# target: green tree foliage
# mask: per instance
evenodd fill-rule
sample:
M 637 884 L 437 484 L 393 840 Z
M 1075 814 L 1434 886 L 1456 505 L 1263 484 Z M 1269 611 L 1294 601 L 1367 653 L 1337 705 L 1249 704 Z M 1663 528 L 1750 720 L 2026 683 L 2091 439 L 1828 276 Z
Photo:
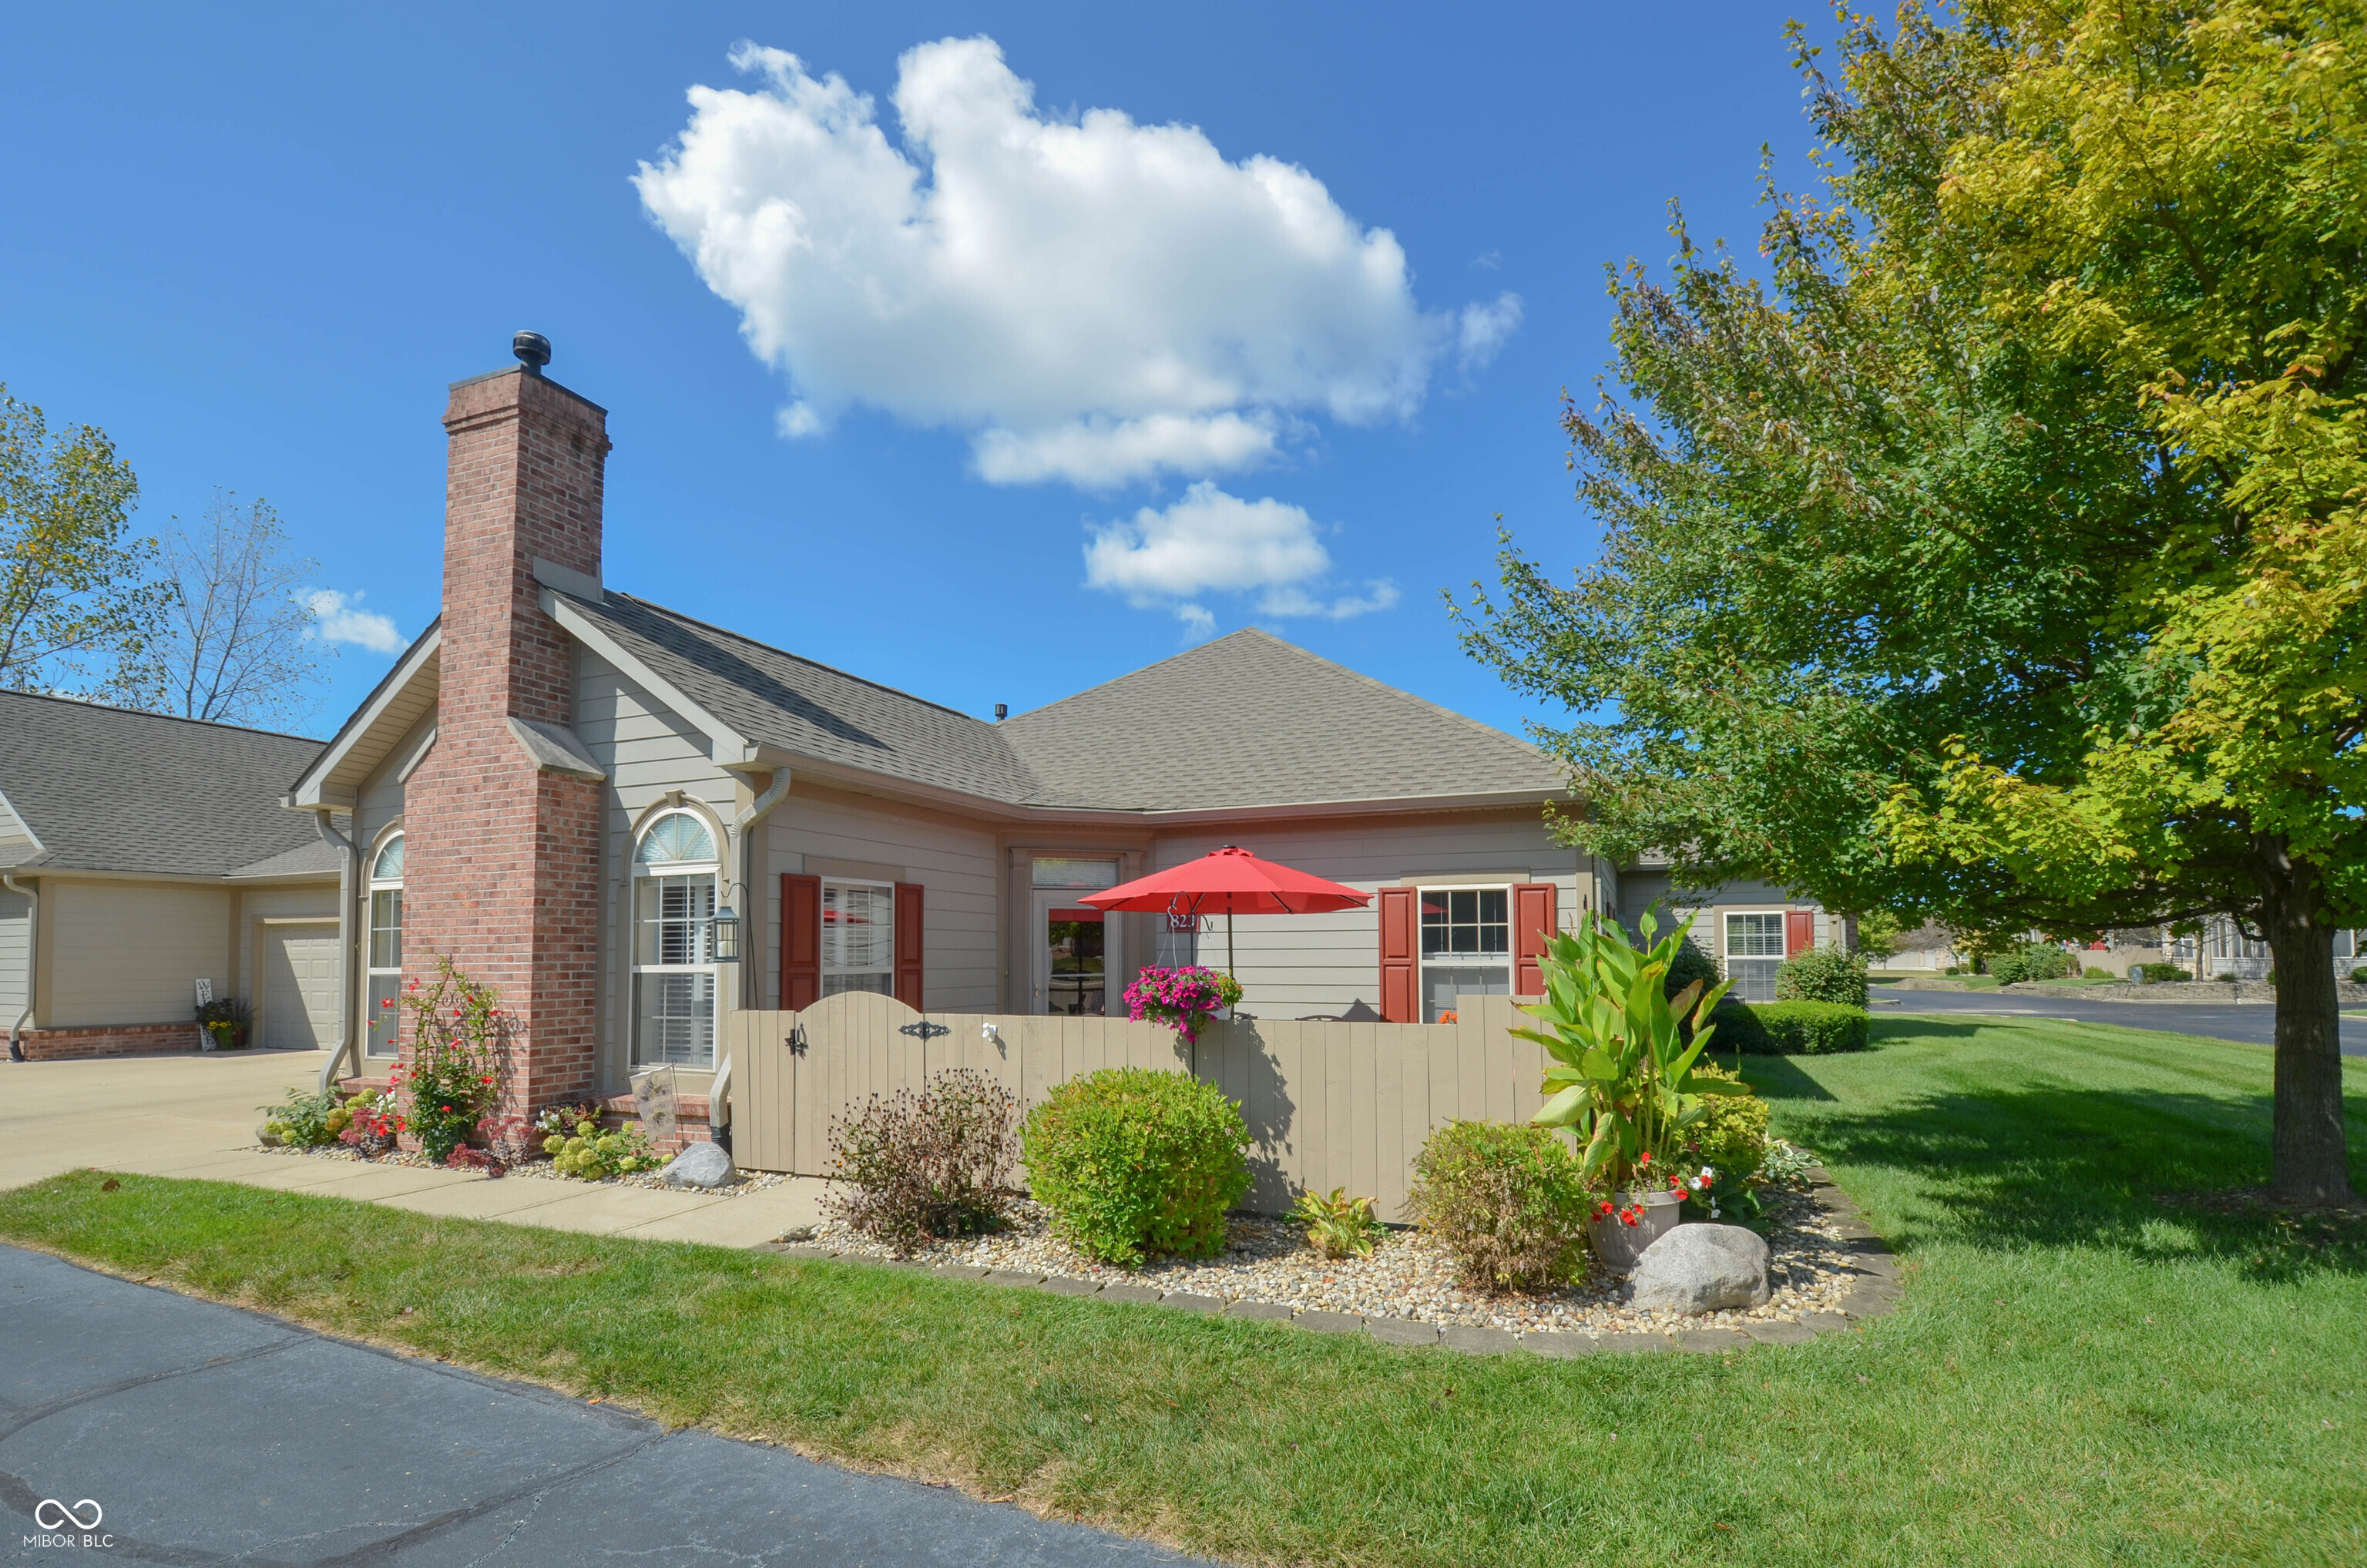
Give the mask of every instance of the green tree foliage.
M 1598 718 L 1550 737 L 1590 800 L 1569 835 L 1600 853 L 1669 852 L 1683 882 L 1760 876 L 1852 910 L 1881 908 L 1991 939 L 2037 929 L 2070 937 L 2225 912 L 2271 942 L 2279 986 L 2273 1187 L 2286 1199 L 2318 1201 L 2348 1191 L 2330 931 L 2367 920 L 2367 420 L 2358 349 L 2367 325 L 2366 24 L 2357 5 L 2176 4 L 2157 0 L 1977 0 L 1944 13 L 1906 8 L 1893 29 L 1844 15 L 1834 72 L 1800 48 L 1821 147 L 1818 194 L 1768 197 L 1763 278 L 1692 243 L 1680 218 L 1671 274 L 1614 273 L 1615 375 L 1595 409 L 1565 408 L 1580 497 L 1607 525 L 1602 558 L 1564 585 L 1506 544 L 1501 597 L 1467 609 L 1467 646 L 1519 687 Z
M 153 686 L 145 665 L 151 642 L 174 599 L 172 588 L 153 578 L 156 541 L 127 537 L 138 482 L 103 432 L 85 425 L 52 432 L 40 407 L 16 399 L 0 384 L 0 688 L 47 691 L 122 700 Z

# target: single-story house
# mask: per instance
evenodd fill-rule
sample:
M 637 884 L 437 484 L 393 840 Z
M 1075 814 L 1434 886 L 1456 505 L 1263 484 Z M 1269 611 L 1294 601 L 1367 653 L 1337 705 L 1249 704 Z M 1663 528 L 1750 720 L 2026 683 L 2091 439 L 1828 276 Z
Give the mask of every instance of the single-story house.
M 1523 990 L 1522 960 L 1581 911 L 1634 905 L 1614 868 L 1554 839 L 1542 808 L 1564 790 L 1557 766 L 1534 746 L 1256 631 L 1240 631 L 1028 714 L 975 717 L 702 621 L 608 585 L 602 572 L 606 412 L 526 364 L 452 386 L 442 613 L 319 753 L 290 772 L 289 807 L 353 822 L 357 867 L 341 913 L 357 962 L 345 1003 L 358 1080 L 380 1080 L 402 1047 L 399 993 L 443 955 L 500 990 L 515 1032 L 510 1111 L 623 1090 L 640 1067 L 670 1063 L 694 1125 L 733 1009 L 800 1008 L 840 990 L 888 992 L 925 1011 L 1123 1012 L 1122 991 L 1143 965 L 1225 960 L 1222 927 L 1171 929 L 1167 916 L 1098 914 L 1080 896 L 1231 844 L 1374 892 L 1373 906 L 1330 916 L 1243 918 L 1230 939 L 1248 1011 L 1275 1017 L 1431 1018 L 1463 994 Z
M 1659 906 L 1662 935 L 1674 923 L 1691 919 L 1690 939 L 1720 965 L 1736 998 L 1750 1003 L 1775 1000 L 1776 971 L 1785 960 L 1816 947 L 1855 947 L 1855 936 L 1851 920 L 1829 914 L 1818 903 L 1763 881 L 1739 881 L 1700 891 L 1674 885 L 1669 861 L 1649 854 L 1619 873 L 1618 898 L 1630 926 L 1643 910 Z
M 334 812 L 310 823 L 283 809 L 286 784 L 321 752 L 318 740 L 0 690 L 0 1016 L 14 1060 L 34 1060 L 198 1049 L 197 989 L 248 1001 L 256 1045 L 310 1050 L 336 1042 L 343 1021 L 338 893 L 341 853 L 334 841 L 350 821 Z

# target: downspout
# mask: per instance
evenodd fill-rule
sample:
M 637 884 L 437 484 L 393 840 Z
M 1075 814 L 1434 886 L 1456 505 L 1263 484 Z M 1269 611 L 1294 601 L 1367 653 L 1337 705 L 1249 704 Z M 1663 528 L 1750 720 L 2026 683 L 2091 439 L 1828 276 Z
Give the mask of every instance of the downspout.
M 315 810 L 315 824 L 322 837 L 339 849 L 339 938 L 341 1002 L 338 1037 L 315 1085 L 318 1092 L 327 1093 L 335 1080 L 339 1065 L 348 1054 L 356 1054 L 356 1071 L 360 1069 L 353 1026 L 356 944 L 353 939 L 354 887 L 353 877 L 357 851 L 354 843 L 334 829 L 332 810 Z
M 24 1007 L 9 1026 L 8 1056 L 11 1062 L 21 1062 L 26 1060 L 20 1039 L 22 1029 L 34 1012 L 38 972 L 39 897 L 37 887 L 19 886 L 13 871 L 0 871 L 0 886 L 28 900 L 27 962 L 25 983 L 26 994 Z
M 777 768 L 768 788 L 737 813 L 731 825 L 734 873 L 742 911 L 741 917 L 742 933 L 752 928 L 753 853 L 751 830 L 785 797 L 792 779 L 788 767 Z M 724 1056 L 709 1086 L 709 1132 L 730 1149 L 730 1123 L 729 1096 L 732 1062 L 728 1055 Z M 753 1007 L 754 977 L 759 965 L 750 958 L 743 935 L 738 989 L 741 1007 Z

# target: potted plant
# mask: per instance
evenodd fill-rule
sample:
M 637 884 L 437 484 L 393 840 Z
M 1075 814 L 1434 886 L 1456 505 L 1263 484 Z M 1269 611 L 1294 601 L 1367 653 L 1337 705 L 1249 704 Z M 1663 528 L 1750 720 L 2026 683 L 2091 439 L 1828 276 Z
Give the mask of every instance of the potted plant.
M 243 1050 L 248 1043 L 251 1026 L 251 1009 L 235 998 L 226 996 L 212 999 L 196 1006 L 196 1020 L 209 1038 L 206 1050 Z
M 1230 975 L 1194 965 L 1171 968 L 1146 967 L 1123 993 L 1130 1019 L 1150 1019 L 1172 1027 L 1186 1044 L 1195 1044 L 1198 1034 L 1207 1023 L 1239 1000 L 1241 991 Z
M 1647 1247 L 1678 1222 L 1686 1188 L 1672 1174 L 1687 1131 L 1708 1114 L 1693 1069 L 1715 1034 L 1714 1013 L 1729 987 L 1697 979 L 1670 998 L 1663 981 L 1681 952 L 1691 922 L 1655 942 L 1658 921 L 1648 910 L 1640 920 L 1646 949 L 1636 949 L 1621 927 L 1589 912 L 1574 931 L 1557 935 L 1538 962 L 1547 991 L 1546 1001 L 1521 1006 L 1545 1027 L 1512 1031 L 1544 1047 L 1551 1059 L 1542 1085 L 1549 1098 L 1531 1119 L 1541 1126 L 1571 1128 L 1580 1144 L 1581 1172 L 1600 1195 L 1590 1219 L 1590 1242 L 1614 1269 L 1629 1270 Z

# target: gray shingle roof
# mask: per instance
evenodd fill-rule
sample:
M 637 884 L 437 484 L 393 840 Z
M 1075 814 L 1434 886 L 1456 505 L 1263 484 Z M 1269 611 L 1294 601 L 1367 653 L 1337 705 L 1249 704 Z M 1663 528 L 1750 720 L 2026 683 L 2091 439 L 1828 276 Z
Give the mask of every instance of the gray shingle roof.
M 1036 800 L 1043 791 L 990 723 L 611 590 L 600 603 L 569 596 L 569 602 L 637 658 L 745 738 L 888 776 L 1013 803 Z
M 1560 774 L 1546 756 L 1515 738 L 1357 674 L 1258 630 L 1242 631 L 1002 724 L 992 724 L 612 591 L 600 602 L 570 600 L 629 653 L 747 739 L 873 772 L 1014 804 L 1104 810 L 1173 811 L 1518 792 L 1544 798 L 1562 791 Z
M 1258 629 L 1247 628 L 999 725 L 1012 748 L 1033 771 L 1083 797 L 1138 809 L 1166 811 L 1518 792 L 1542 799 L 1564 791 L 1560 772 L 1547 756 L 1518 739 L 1341 666 Z
M 45 869 L 107 870 L 214 878 L 321 843 L 311 818 L 281 807 L 281 793 L 322 749 L 316 740 L 13 692 L 0 692 L 0 790 L 49 852 L 38 861 Z

